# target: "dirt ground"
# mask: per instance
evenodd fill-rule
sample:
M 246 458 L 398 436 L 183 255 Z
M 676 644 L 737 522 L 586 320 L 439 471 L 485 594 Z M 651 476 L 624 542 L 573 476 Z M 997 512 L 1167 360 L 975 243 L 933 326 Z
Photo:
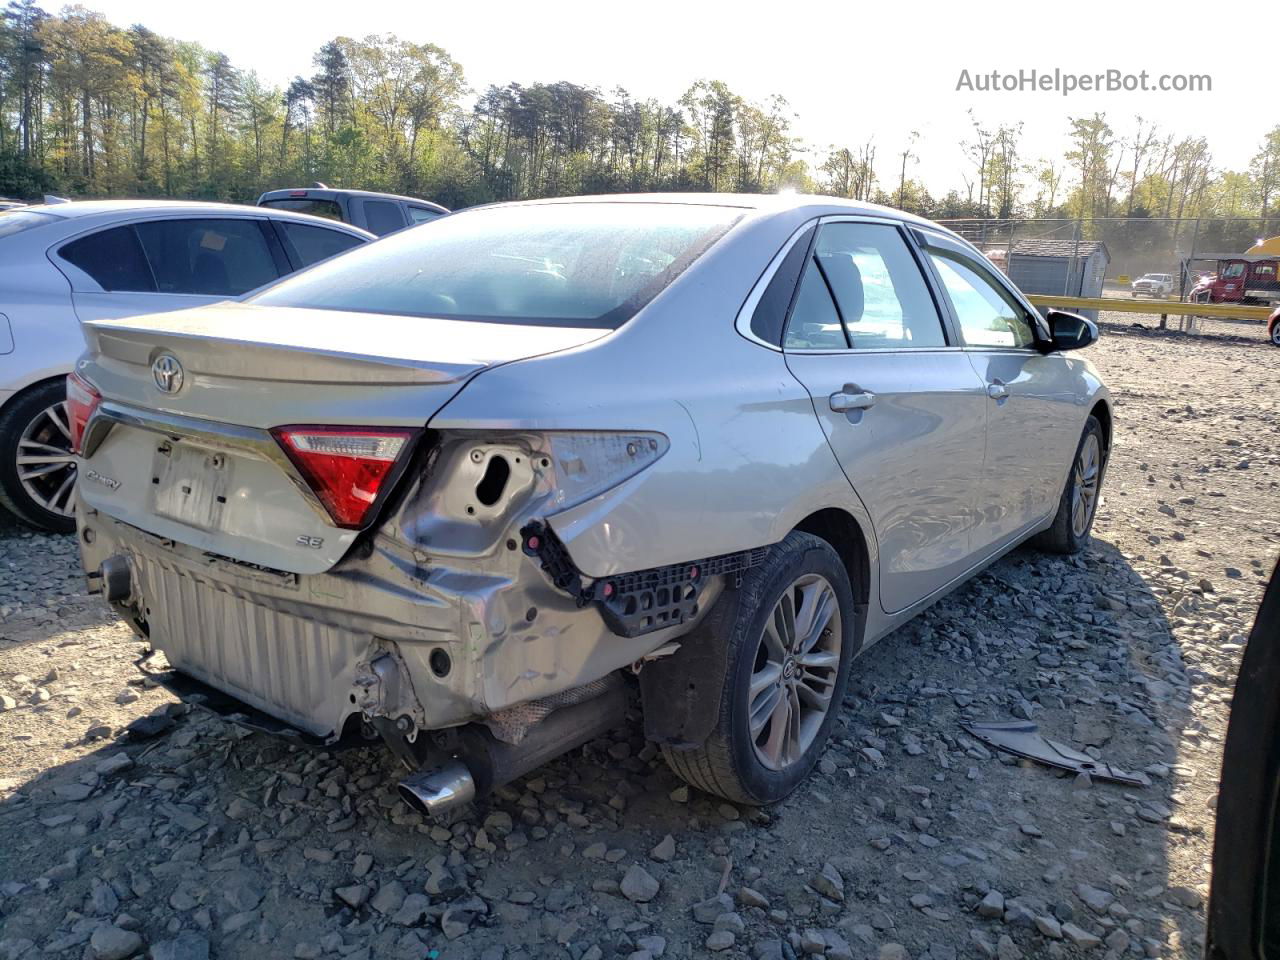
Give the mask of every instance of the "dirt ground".
M 1219 765 L 1234 673 L 1280 539 L 1280 352 L 1257 337 L 1217 338 L 1136 330 L 1115 314 L 1092 355 L 1116 393 L 1117 437 L 1091 550 L 1070 560 L 1019 550 L 860 658 L 834 740 L 815 775 L 790 800 L 771 810 L 741 809 L 682 787 L 634 725 L 541 769 L 450 828 L 426 824 L 395 797 L 395 766 L 377 749 L 330 754 L 292 748 L 179 706 L 132 666 L 142 645 L 83 590 L 72 538 L 0 530 L 0 958 L 431 958 L 641 960 L 700 956 L 873 958 L 1198 956 L 1203 935 Z M 1092 782 L 994 753 L 963 733 L 961 721 L 1029 718 L 1048 735 L 1144 776 L 1145 787 Z M 144 716 L 152 729 L 125 731 Z

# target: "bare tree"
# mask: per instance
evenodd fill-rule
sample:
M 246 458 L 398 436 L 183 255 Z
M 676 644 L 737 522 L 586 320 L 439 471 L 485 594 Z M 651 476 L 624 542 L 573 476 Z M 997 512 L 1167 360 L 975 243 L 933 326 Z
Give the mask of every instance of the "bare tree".
M 901 159 L 900 180 L 897 205 L 900 209 L 905 207 L 906 171 L 909 160 L 918 159 L 912 150 L 919 137 L 919 132 L 913 130 L 909 134 L 907 143 L 900 155 Z

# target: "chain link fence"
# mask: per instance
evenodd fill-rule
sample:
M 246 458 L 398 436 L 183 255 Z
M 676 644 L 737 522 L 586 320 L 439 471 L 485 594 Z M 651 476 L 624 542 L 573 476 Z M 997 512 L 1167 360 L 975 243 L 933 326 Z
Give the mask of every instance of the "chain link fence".
M 978 247 L 1026 293 L 1128 299 L 1153 297 L 1193 301 L 1232 302 L 1236 299 L 1255 305 L 1280 302 L 1280 239 L 1265 252 L 1249 255 L 1247 251 L 1280 233 L 1279 217 L 1020 219 L 966 219 L 941 221 Z M 1167 326 L 1201 334 L 1255 338 L 1262 335 L 1262 325 L 1258 320 L 1169 316 Z M 1162 326 L 1161 316 L 1102 311 L 1097 319 L 1104 324 Z M 1240 275 L 1239 289 L 1227 291 L 1232 271 Z

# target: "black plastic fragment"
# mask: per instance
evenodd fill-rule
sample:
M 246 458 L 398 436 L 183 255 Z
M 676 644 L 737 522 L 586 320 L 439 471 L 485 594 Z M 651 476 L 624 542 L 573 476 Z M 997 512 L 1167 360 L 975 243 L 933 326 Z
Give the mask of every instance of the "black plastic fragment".
M 557 587 L 569 593 L 582 607 L 594 600 L 611 632 L 629 638 L 686 622 L 698 613 L 698 601 L 704 585 L 715 576 L 729 576 L 738 587 L 743 572 L 763 562 L 769 548 L 764 547 L 598 579 L 588 585 L 554 532 L 545 524 L 534 520 L 521 530 L 524 553 L 537 559 Z

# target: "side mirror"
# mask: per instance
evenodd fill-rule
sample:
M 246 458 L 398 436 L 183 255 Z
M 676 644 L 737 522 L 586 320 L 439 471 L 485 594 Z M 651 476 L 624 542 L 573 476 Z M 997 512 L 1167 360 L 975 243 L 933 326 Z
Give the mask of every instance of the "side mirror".
M 1097 326 L 1092 320 L 1077 314 L 1050 308 L 1044 316 L 1051 330 L 1051 349 L 1055 351 L 1075 350 L 1090 346 L 1098 340 L 1100 334 Z

